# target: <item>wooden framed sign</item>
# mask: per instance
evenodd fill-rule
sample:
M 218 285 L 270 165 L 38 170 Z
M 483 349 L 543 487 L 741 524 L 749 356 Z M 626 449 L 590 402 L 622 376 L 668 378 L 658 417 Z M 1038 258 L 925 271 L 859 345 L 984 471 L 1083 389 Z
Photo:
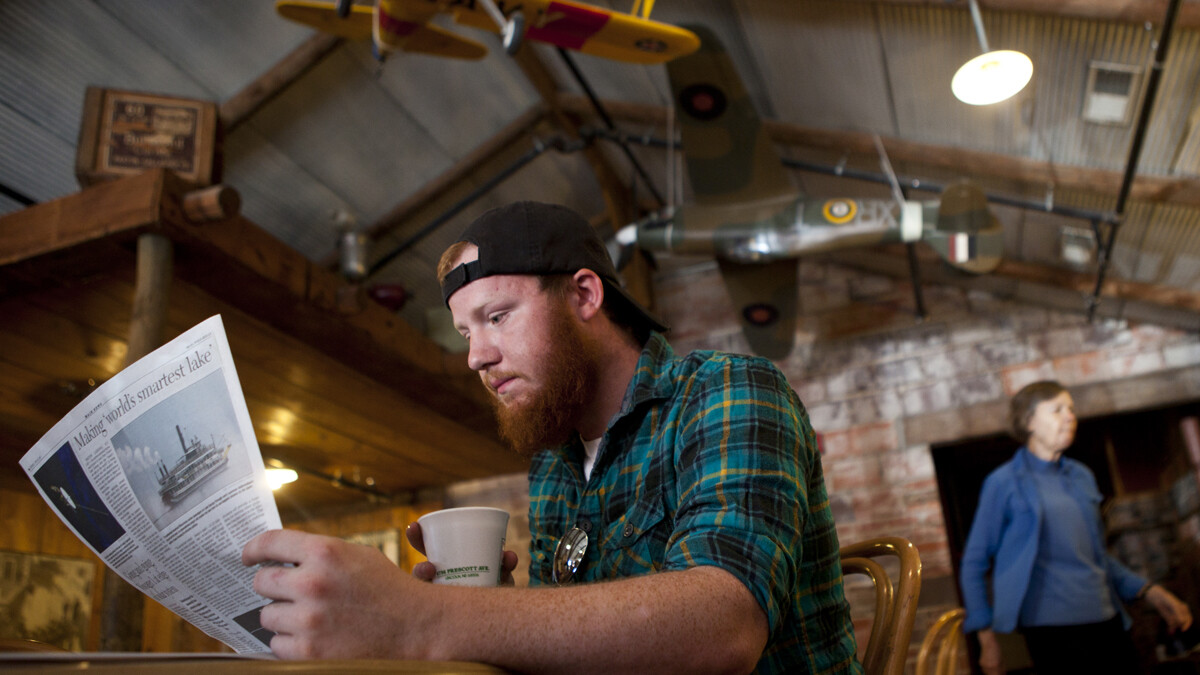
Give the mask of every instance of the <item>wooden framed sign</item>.
M 217 105 L 211 102 L 152 94 L 88 87 L 76 158 L 76 177 L 83 187 L 102 181 L 155 168 L 171 169 L 187 180 L 205 186 L 219 182 L 217 154 Z

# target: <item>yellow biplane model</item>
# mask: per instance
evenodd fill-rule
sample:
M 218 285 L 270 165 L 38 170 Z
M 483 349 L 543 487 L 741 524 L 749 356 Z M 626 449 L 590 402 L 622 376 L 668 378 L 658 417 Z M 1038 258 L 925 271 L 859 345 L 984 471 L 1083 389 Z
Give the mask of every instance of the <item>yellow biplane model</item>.
M 659 64 L 695 51 L 701 42 L 691 31 L 648 19 L 653 0 L 639 0 L 632 13 L 626 14 L 567 0 L 378 0 L 374 6 L 354 4 L 349 0 L 322 2 L 314 0 L 277 0 L 277 13 L 289 19 L 350 40 L 372 40 L 379 59 L 391 51 L 409 51 L 454 58 L 477 59 L 487 54 L 485 45 L 432 24 L 431 20 L 438 14 L 450 14 L 456 23 L 501 33 L 505 50 L 514 54 L 524 39 L 542 42 L 603 58 L 639 64 Z

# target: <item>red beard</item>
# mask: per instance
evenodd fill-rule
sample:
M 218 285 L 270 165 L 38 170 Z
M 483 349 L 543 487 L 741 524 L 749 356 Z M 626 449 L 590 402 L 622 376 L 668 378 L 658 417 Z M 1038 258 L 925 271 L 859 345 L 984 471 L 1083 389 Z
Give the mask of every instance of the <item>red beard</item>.
M 553 315 L 550 336 L 552 346 L 541 363 L 540 380 L 546 383 L 523 401 L 506 403 L 496 396 L 492 399 L 501 437 L 519 453 L 528 456 L 542 449 L 559 446 L 567 442 L 578 424 L 596 388 L 599 357 L 595 346 L 587 342 L 581 329 L 572 319 L 564 303 Z

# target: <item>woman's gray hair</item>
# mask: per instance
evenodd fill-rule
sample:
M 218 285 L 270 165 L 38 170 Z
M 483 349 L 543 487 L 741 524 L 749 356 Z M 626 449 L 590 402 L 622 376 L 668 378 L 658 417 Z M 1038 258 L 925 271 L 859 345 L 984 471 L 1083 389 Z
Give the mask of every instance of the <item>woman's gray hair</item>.
M 1049 380 L 1044 380 L 1028 384 L 1015 394 L 1010 402 L 1009 427 L 1009 433 L 1016 439 L 1022 443 L 1026 443 L 1030 436 L 1028 425 L 1038 405 L 1043 402 L 1055 398 L 1068 390 L 1057 381 Z

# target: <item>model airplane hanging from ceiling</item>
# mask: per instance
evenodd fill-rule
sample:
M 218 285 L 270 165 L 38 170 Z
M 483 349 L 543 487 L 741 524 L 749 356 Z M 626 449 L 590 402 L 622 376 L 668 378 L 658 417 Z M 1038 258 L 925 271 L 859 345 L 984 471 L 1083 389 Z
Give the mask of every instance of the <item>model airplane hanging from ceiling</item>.
M 944 192 L 940 200 L 906 201 L 893 178 L 894 199 L 806 198 L 793 186 L 729 57 L 711 30 L 690 26 L 703 43 L 697 52 L 666 64 L 678 111 L 684 157 L 696 202 L 649 218 L 618 233 L 618 242 L 654 253 L 714 255 L 752 351 L 776 360 L 786 357 L 793 345 L 797 312 L 798 257 L 805 254 L 884 243 L 926 241 L 951 266 L 974 273 L 991 272 L 1000 262 L 1003 244 L 1002 228 L 987 208 L 986 196 L 978 186 L 962 181 Z
M 459 24 L 501 33 L 505 50 L 514 54 L 524 38 L 604 58 L 638 64 L 658 64 L 694 52 L 699 46 L 699 39 L 690 31 L 648 19 L 653 0 L 647 0 L 639 16 L 637 4 L 630 15 L 568 0 L 522 0 L 511 4 L 494 0 L 378 0 L 374 6 L 353 4 L 348 0 L 325 2 L 310 0 L 278 0 L 275 5 L 278 13 L 286 18 L 350 40 L 372 40 L 379 59 L 391 51 L 417 52 L 446 57 L 468 59 L 482 58 L 487 52 L 485 45 L 432 24 L 435 15 L 448 14 Z

